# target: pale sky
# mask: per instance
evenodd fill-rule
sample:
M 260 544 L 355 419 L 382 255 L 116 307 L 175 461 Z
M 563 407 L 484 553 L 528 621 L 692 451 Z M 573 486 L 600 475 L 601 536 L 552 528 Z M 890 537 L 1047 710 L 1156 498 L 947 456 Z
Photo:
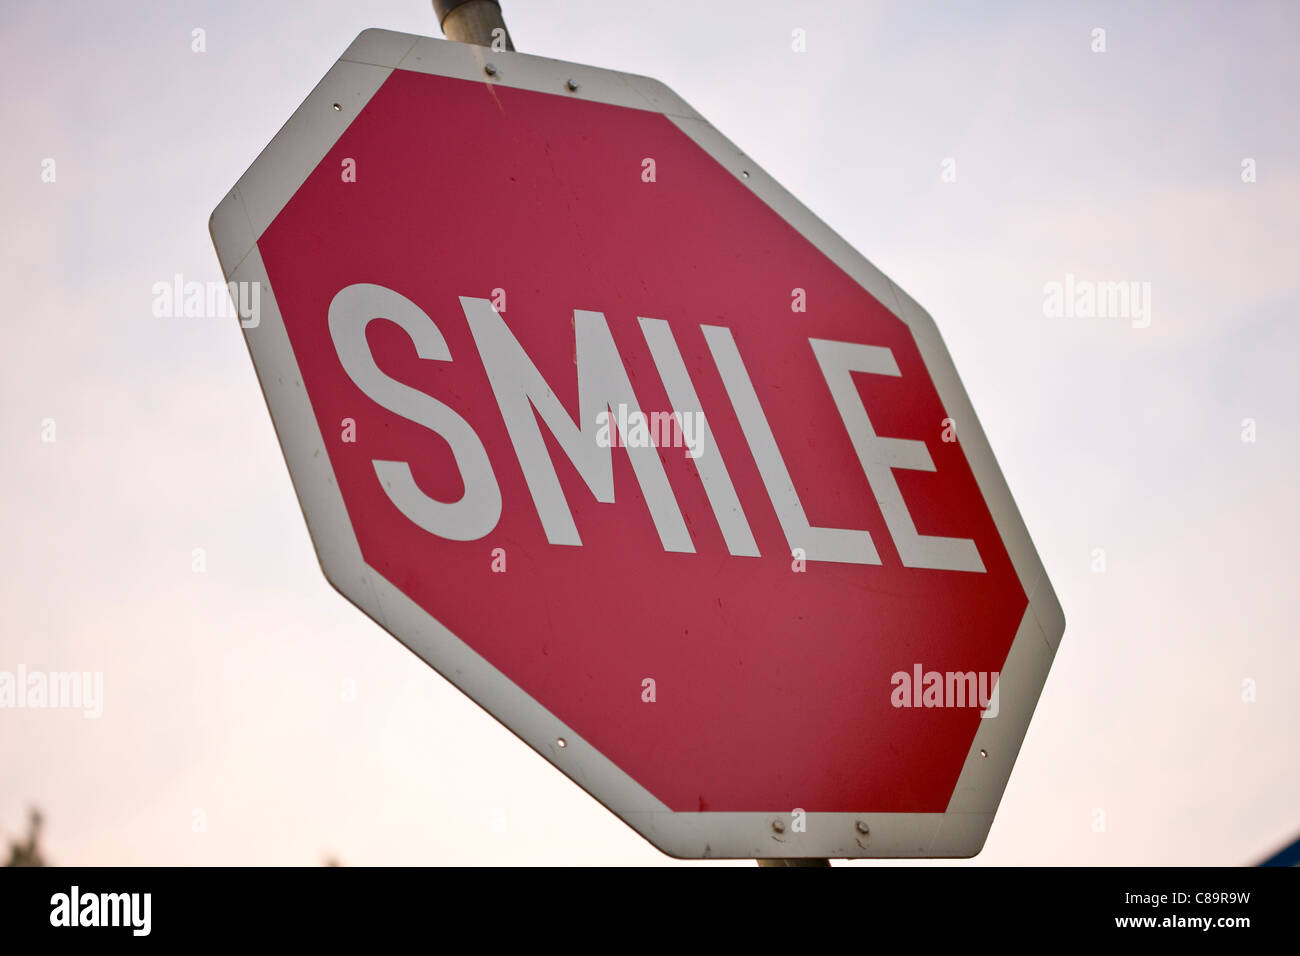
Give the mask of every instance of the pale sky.
M 518 49 L 663 80 L 934 315 L 1065 610 L 1068 628 L 983 853 L 969 864 L 1238 864 L 1254 862 L 1300 832 L 1300 654 L 1295 647 L 1300 610 L 1290 543 L 1300 539 L 1297 501 L 1300 211 L 1300 64 L 1294 55 L 1300 8 L 1288 3 L 714 3 L 503 2 Z M 48 857 L 61 864 L 316 864 L 329 853 L 351 864 L 672 863 L 336 594 L 320 573 L 237 322 L 152 316 L 153 283 L 222 278 L 206 227 L 210 212 L 356 35 L 366 27 L 439 35 L 426 1 L 9 4 L 0 9 L 2 119 L 0 276 L 14 295 L 0 359 L 0 670 L 103 671 L 103 717 L 58 710 L 0 710 L 0 838 L 19 833 L 31 804 L 46 812 Z M 1066 278 L 1151 283 L 1151 322 L 1044 316 L 1044 285 Z M 191 52 L 193 29 L 206 30 L 206 53 Z M 205 549 L 206 573 L 192 571 L 192 549 Z M 792 30 L 806 30 L 807 51 L 792 51 Z

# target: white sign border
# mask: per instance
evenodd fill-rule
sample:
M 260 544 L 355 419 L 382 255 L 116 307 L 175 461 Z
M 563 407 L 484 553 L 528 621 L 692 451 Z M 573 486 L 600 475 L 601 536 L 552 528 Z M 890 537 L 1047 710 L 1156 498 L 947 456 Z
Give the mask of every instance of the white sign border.
M 213 212 L 209 227 L 226 280 L 262 283 L 260 323 L 243 330 L 322 569 L 337 590 L 570 778 L 665 853 L 682 858 L 848 858 L 971 857 L 981 850 L 1065 627 L 1062 610 L 935 325 L 926 312 L 663 84 L 648 78 L 528 55 L 373 29 L 361 33 Z M 1000 710 L 996 718 L 982 720 L 945 813 L 807 813 L 804 830 L 795 833 L 790 810 L 761 813 L 673 812 L 363 561 L 256 242 L 378 88 L 396 68 L 548 93 L 662 113 L 857 282 L 910 327 L 1030 602 L 999 678 Z

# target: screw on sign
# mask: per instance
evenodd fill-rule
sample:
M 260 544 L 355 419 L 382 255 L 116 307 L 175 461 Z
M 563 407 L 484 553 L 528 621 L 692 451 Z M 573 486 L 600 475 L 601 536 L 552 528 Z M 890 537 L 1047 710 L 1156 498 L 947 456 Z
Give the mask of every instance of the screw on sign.
M 497 50 L 487 78 L 483 48 L 371 29 L 362 33 L 214 212 L 211 231 L 227 278 L 263 284 L 261 323 L 244 331 L 325 576 L 344 595 L 656 846 L 675 856 L 785 858 L 970 856 L 981 848 L 1065 625 L 1060 608 L 932 320 L 913 302 L 663 85 L 641 77 Z

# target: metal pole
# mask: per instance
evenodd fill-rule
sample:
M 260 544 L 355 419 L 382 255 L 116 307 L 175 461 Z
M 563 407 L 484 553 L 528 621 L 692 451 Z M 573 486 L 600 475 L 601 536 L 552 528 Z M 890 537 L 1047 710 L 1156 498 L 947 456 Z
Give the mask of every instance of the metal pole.
M 515 51 L 514 46 L 505 25 L 498 0 L 433 0 L 433 6 L 444 34 L 450 40 L 490 47 L 496 50 Z
M 831 865 L 828 859 L 816 858 L 759 858 L 756 863 L 761 867 L 827 867 Z

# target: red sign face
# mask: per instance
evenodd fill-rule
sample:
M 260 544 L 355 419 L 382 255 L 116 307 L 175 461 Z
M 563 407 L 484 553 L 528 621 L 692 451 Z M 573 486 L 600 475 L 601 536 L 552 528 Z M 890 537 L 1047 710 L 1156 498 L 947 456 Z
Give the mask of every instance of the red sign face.
M 984 715 L 996 713 L 996 683 L 1027 609 L 1028 598 L 912 330 L 755 192 L 662 112 L 398 67 L 386 78 L 255 242 L 364 563 L 675 813 L 944 813 Z M 975 676 L 964 705 L 951 701 L 952 674 Z

